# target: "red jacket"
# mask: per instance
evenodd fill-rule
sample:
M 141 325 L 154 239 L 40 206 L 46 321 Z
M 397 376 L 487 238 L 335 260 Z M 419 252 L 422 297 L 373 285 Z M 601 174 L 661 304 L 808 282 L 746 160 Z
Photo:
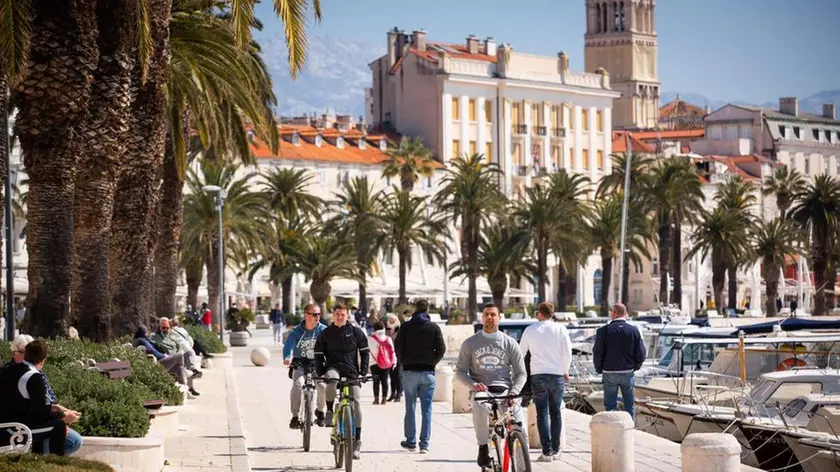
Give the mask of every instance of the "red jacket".
M 210 309 L 206 309 L 202 315 L 202 323 L 207 326 L 211 326 L 212 322 L 212 313 Z

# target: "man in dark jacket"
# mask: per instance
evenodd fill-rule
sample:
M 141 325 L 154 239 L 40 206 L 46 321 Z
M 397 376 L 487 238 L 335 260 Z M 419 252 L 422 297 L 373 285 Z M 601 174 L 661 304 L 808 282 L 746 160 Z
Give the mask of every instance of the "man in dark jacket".
M 428 302 L 422 299 L 415 302 L 415 311 L 411 319 L 401 325 L 395 344 L 395 352 L 403 370 L 402 386 L 406 401 L 405 405 L 404 428 L 405 440 L 401 442 L 401 447 L 413 451 L 416 447 L 416 420 L 415 415 L 417 398 L 420 400 L 422 421 L 419 441 L 420 453 L 428 453 L 431 428 L 432 403 L 435 387 L 435 368 L 446 352 L 446 346 L 439 326 L 431 321 L 427 313 Z
M 596 372 L 602 375 L 605 407 L 606 411 L 613 411 L 617 409 L 617 396 L 620 388 L 624 409 L 634 419 L 634 372 L 640 369 L 646 358 L 646 351 L 640 331 L 634 326 L 627 323 L 626 307 L 620 303 L 614 305 L 611 315 L 611 322 L 597 330 L 595 339 L 593 358 Z

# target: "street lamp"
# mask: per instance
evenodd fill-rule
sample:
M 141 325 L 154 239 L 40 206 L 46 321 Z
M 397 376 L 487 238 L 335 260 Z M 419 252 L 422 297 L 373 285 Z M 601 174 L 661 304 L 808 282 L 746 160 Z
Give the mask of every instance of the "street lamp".
M 624 265 L 626 260 L 625 256 L 627 223 L 628 213 L 629 197 L 632 151 L 632 138 L 630 133 L 626 133 L 627 147 L 625 173 L 621 223 L 619 271 L 618 296 L 616 303 L 622 303 L 624 277 Z
M 219 335 L 222 342 L 224 342 L 225 312 L 224 311 L 225 300 L 224 277 L 224 255 L 222 226 L 222 212 L 225 199 L 227 195 L 227 191 L 216 185 L 206 185 L 201 188 L 204 192 L 215 194 L 216 198 L 217 222 L 217 251 L 219 278 L 219 307 L 220 331 Z

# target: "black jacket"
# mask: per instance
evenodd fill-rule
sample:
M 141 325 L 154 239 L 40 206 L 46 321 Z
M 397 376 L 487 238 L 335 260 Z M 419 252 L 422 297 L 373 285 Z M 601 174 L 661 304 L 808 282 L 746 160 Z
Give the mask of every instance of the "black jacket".
M 594 366 L 597 373 L 608 372 L 632 372 L 640 369 L 646 358 L 646 350 L 640 331 L 634 326 L 629 324 L 624 320 L 615 320 L 597 330 L 593 351 Z
M 402 324 L 398 332 L 395 343 L 395 353 L 403 369 L 407 371 L 434 371 L 436 366 L 445 355 L 446 348 L 440 327 L 431 321 L 427 313 L 416 313 L 410 320 Z
M 316 365 L 316 372 L 319 376 L 323 376 L 329 368 L 336 369 L 340 375 L 352 378 L 367 375 L 369 366 L 369 351 L 367 335 L 360 328 L 352 326 L 348 323 L 341 327 L 332 324 L 322 331 L 317 340 L 314 348 Z
M 42 373 L 22 362 L 11 365 L 4 369 L 0 375 L 0 422 L 19 422 L 31 427 L 41 425 L 60 418 L 61 414 L 53 412 L 47 395 L 46 382 Z M 25 384 L 23 391 L 19 387 L 19 382 L 23 376 L 34 370 Z

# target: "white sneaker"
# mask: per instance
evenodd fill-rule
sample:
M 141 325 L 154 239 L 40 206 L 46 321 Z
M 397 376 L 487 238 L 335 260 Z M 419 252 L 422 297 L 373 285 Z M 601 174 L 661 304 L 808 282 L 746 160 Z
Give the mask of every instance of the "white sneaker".
M 537 462 L 552 462 L 554 457 L 555 456 L 549 455 L 541 454 L 537 460 Z
M 555 452 L 552 457 L 553 459 L 553 460 L 557 461 L 561 460 L 562 456 L 562 451 Z

